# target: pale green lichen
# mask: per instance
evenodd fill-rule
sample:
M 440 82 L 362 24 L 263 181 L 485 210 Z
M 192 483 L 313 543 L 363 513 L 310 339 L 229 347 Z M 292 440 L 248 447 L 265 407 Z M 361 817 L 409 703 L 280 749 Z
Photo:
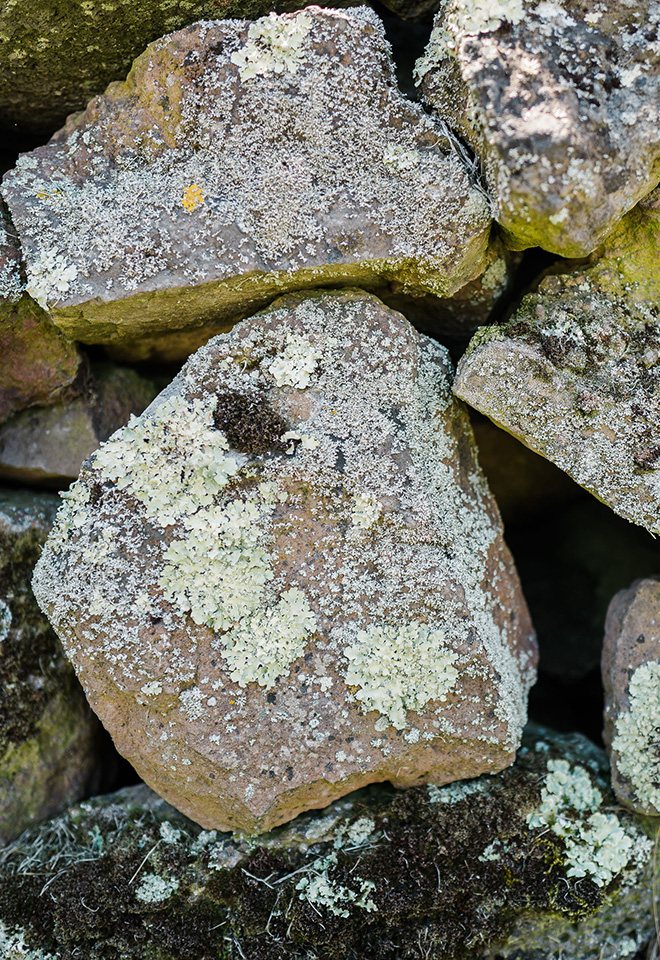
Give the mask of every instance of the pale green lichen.
M 355 496 L 351 517 L 352 525 L 367 529 L 377 522 L 382 512 L 382 504 L 374 497 L 368 494 L 359 494 Z
M 612 744 L 612 751 L 616 754 L 618 773 L 629 780 L 637 800 L 660 811 L 660 758 L 658 754 L 658 732 L 660 728 L 660 663 L 652 661 L 643 664 L 635 670 L 629 683 L 629 709 L 618 716 L 615 723 L 616 732 Z
M 278 387 L 287 386 L 292 386 L 298 389 L 305 389 L 310 383 L 311 375 L 315 372 L 318 360 L 323 353 L 317 349 L 305 338 L 295 334 L 290 334 L 283 350 L 279 351 L 276 357 L 264 364 L 265 368 L 275 380 Z
M 345 648 L 344 653 L 349 662 L 344 678 L 347 685 L 358 685 L 360 689 L 355 694 L 365 711 L 377 710 L 399 730 L 407 726 L 406 711 L 421 711 L 430 700 L 443 701 L 458 678 L 458 672 L 453 665 L 459 656 L 447 646 L 442 631 L 430 629 L 425 623 L 411 623 L 398 627 L 387 625 L 380 627 L 372 626 L 358 632 L 355 642 Z
M 450 804 L 450 805 L 458 802 L 473 794 L 484 792 L 488 791 L 488 785 L 487 781 L 480 779 L 475 780 L 457 781 L 440 787 L 432 784 L 428 785 L 428 791 L 430 803 Z
M 49 304 L 55 304 L 69 292 L 71 285 L 76 279 L 78 275 L 77 267 L 73 264 L 67 264 L 64 256 L 55 248 L 51 248 L 42 252 L 39 257 L 27 263 L 27 293 L 44 309 L 48 309 Z
M 238 66 L 241 80 L 245 82 L 270 73 L 282 74 L 286 73 L 295 74 L 303 61 L 303 47 L 312 23 L 311 19 L 304 12 L 293 16 L 279 16 L 275 12 L 250 24 L 248 31 L 248 40 L 242 48 L 231 55 L 231 62 Z
M 354 851 L 373 843 L 378 837 L 374 834 L 375 822 L 367 817 L 362 817 L 352 823 L 340 825 L 333 843 L 333 850 L 324 857 L 316 859 L 305 871 L 306 875 L 299 880 L 295 888 L 299 893 L 299 900 L 305 900 L 316 908 L 323 907 L 336 916 L 347 918 L 350 914 L 349 907 L 356 907 L 372 913 L 378 909 L 370 894 L 377 886 L 373 881 L 355 877 L 355 884 L 358 889 L 334 882 L 331 876 L 331 872 L 338 862 L 338 854 L 339 850 Z
M 141 901 L 147 903 L 157 903 L 168 899 L 179 888 L 179 881 L 175 878 L 164 878 L 152 873 L 144 875 L 136 892 L 136 898 Z

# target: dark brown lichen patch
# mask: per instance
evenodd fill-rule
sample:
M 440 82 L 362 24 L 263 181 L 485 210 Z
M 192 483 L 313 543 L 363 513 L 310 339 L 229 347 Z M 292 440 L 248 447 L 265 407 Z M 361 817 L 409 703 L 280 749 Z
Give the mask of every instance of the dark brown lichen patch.
M 264 393 L 246 394 L 230 391 L 218 395 L 213 418 L 216 427 L 224 432 L 231 446 L 240 452 L 256 455 L 261 455 L 271 452 L 282 452 L 287 447 L 280 438 L 289 430 L 285 420 L 271 407 Z

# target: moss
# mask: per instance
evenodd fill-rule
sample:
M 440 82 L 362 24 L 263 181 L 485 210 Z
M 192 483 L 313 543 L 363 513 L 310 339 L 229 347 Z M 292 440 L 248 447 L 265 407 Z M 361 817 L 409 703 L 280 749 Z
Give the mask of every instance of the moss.
M 286 446 L 280 438 L 289 429 L 286 421 L 269 405 L 267 397 L 263 394 L 247 395 L 233 391 L 223 393 L 218 395 L 213 418 L 216 427 L 224 432 L 232 448 L 244 453 L 259 455 L 275 451 L 284 452 Z

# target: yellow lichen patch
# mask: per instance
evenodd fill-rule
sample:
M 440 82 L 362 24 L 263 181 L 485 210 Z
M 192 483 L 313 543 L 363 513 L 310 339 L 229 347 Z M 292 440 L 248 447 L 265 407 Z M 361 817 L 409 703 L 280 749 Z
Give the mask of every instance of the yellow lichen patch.
M 200 205 L 204 202 L 205 197 L 202 189 L 196 184 L 194 183 L 183 190 L 181 205 L 189 212 L 192 212 Z

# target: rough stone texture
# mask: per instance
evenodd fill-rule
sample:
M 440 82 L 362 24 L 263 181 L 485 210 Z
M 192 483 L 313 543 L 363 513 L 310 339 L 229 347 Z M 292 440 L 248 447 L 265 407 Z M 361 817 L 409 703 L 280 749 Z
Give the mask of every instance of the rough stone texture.
M 657 0 L 607 3 L 599 7 L 577 0 L 499 0 L 496 4 L 476 0 L 444 0 L 424 57 L 418 62 L 416 74 L 425 102 L 472 146 L 482 162 L 496 217 L 517 249 L 536 245 L 571 258 L 590 253 L 619 219 L 659 182 L 660 172 L 660 7 Z
M 143 416 L 102 446 L 73 487 L 35 573 L 35 592 L 62 639 L 93 705 L 123 753 L 152 787 L 203 825 L 261 831 L 373 781 L 391 780 L 397 786 L 458 779 L 503 768 L 516 756 L 536 654 L 533 632 L 494 502 L 478 469 L 467 415 L 452 399 L 447 351 L 417 333 L 405 319 L 360 290 L 288 297 L 203 347 Z
M 75 806 L 66 816 L 31 831 L 5 851 L 0 869 L 0 947 L 6 960 L 63 960 L 70 957 L 133 960 L 336 960 L 359 957 L 363 960 L 474 960 L 497 957 L 506 960 L 619 960 L 633 957 L 652 934 L 652 844 L 633 815 L 616 806 L 608 784 L 604 755 L 581 736 L 561 737 L 546 731 L 529 736 L 514 766 L 497 775 L 443 787 L 419 787 L 397 792 L 385 787 L 371 787 L 336 802 L 320 814 L 304 815 L 282 830 L 254 839 L 201 831 L 143 786 Z
M 57 498 L 2 489 L 0 493 L 0 675 L 3 679 L 0 700 L 0 843 L 16 837 L 26 827 L 65 808 L 84 794 L 90 783 L 94 768 L 98 724 L 91 714 L 70 664 L 65 660 L 56 637 L 38 608 L 30 587 L 32 570 L 55 516 Z
M 72 385 L 79 371 L 80 359 L 77 349 L 53 324 L 49 317 L 24 291 L 21 260 L 13 227 L 0 201 L 0 354 L 2 361 L 0 372 L 0 423 L 14 412 L 30 405 L 54 403 L 62 394 L 75 392 Z
M 480 329 L 458 367 L 454 391 L 532 449 L 549 459 L 622 516 L 656 533 L 660 530 L 660 447 L 657 440 L 660 421 L 660 328 L 657 317 L 660 306 L 660 220 L 642 210 L 634 210 L 605 242 L 602 256 L 580 273 L 545 277 L 536 292 L 527 296 L 506 326 Z
M 608 609 L 602 664 L 605 691 L 604 736 L 610 754 L 613 788 L 619 800 L 628 807 L 641 813 L 657 816 L 660 811 L 660 579 L 655 577 L 636 581 L 629 589 L 618 592 Z
M 131 414 L 141 414 L 157 393 L 156 385 L 129 369 L 106 364 L 94 367 L 86 384 L 85 395 L 68 403 L 22 411 L 0 427 L 0 477 L 25 484 L 57 487 L 68 484 L 77 478 L 82 463 L 116 430 L 127 422 Z
M 321 286 L 398 284 L 407 294 L 449 297 L 487 268 L 490 213 L 436 122 L 396 89 L 390 50 L 379 17 L 366 7 L 337 12 L 314 7 L 300 13 L 247 21 L 202 22 L 157 41 L 136 61 L 126 83 L 112 85 L 45 146 L 19 158 L 16 169 L 5 174 L 3 190 L 18 229 L 27 266 L 28 288 L 66 334 L 82 342 L 121 345 L 121 357 L 137 360 L 155 354 L 164 359 L 184 358 L 231 321 L 289 291 Z

